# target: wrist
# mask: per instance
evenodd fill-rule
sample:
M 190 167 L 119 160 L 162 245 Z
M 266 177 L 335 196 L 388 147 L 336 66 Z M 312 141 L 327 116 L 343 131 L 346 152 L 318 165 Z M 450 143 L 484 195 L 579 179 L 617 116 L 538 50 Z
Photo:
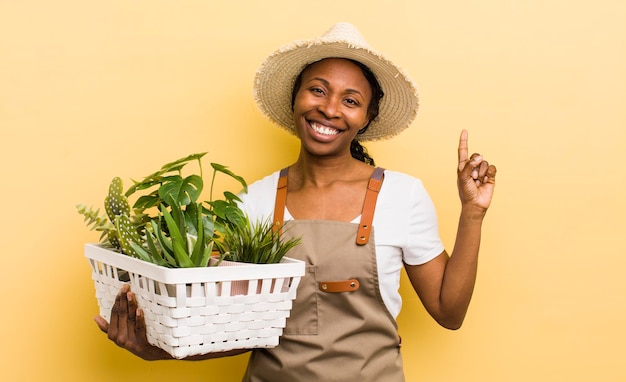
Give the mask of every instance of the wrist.
M 480 207 L 473 206 L 467 205 L 463 205 L 461 211 L 461 220 L 465 220 L 471 222 L 478 223 L 482 223 L 487 211 L 487 209 Z

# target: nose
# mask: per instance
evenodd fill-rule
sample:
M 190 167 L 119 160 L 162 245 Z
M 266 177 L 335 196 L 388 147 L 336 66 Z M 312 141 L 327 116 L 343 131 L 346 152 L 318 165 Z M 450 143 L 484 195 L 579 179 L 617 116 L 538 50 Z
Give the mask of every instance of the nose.
M 318 110 L 328 119 L 337 118 L 340 114 L 340 101 L 335 97 L 326 97 L 318 106 Z

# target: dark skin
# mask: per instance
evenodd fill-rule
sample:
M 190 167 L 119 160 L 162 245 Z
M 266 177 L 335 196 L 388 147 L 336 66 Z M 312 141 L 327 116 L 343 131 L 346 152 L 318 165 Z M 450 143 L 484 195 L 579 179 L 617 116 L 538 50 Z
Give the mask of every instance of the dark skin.
M 370 120 L 367 107 L 371 99 L 371 89 L 361 70 L 354 63 L 341 59 L 326 59 L 308 67 L 302 76 L 302 83 L 296 94 L 294 105 L 294 118 L 297 135 L 302 144 L 298 160 L 290 167 L 287 206 L 292 215 L 298 219 L 317 219 L 349 222 L 359 215 L 364 200 L 367 183 L 373 171 L 372 167 L 353 158 L 350 153 L 350 143 L 356 135 Z M 429 262 L 419 265 L 404 264 L 411 284 L 429 313 L 442 327 L 456 329 L 462 325 L 471 299 L 476 278 L 482 222 L 491 202 L 495 185 L 496 167 L 490 164 L 479 154 L 468 155 L 468 132 L 462 130 L 458 148 L 457 186 L 461 203 L 461 211 L 455 244 L 451 256 L 445 251 Z M 101 317 L 95 317 L 96 324 L 117 345 L 146 360 L 173 359 L 167 352 L 148 343 L 143 314 L 128 286 L 124 286 L 116 298 L 109 324 Z M 250 350 L 234 350 L 228 352 L 207 354 L 186 358 L 192 361 L 242 354 Z
M 318 219 L 340 221 L 350 221 L 360 214 L 368 181 L 373 171 L 372 167 L 352 157 L 350 153 L 350 144 L 360 130 L 368 124 L 370 119 L 368 108 L 372 95 L 371 88 L 359 67 L 347 60 L 335 59 L 326 59 L 310 66 L 302 74 L 300 87 L 294 99 L 294 115 L 296 134 L 302 143 L 298 160 L 290 167 L 288 189 L 287 207 L 294 217 L 300 219 Z
M 486 162 L 480 154 L 475 153 L 468 157 L 468 132 L 463 130 L 459 141 L 458 154 L 457 183 L 462 207 L 452 256 L 445 251 L 433 260 L 421 265 L 404 265 L 413 287 L 430 315 L 442 326 L 449 329 L 457 329 L 461 327 L 469 306 L 476 278 L 480 243 L 482 222 L 491 202 L 495 185 L 496 167 Z
M 120 347 L 129 351 L 142 359 L 151 361 L 158 360 L 165 360 L 174 359 L 169 353 L 158 347 L 151 345 L 147 339 L 145 322 L 142 310 L 138 307 L 136 297 L 128 285 L 124 285 L 116 297 L 114 305 L 112 309 L 110 323 L 100 316 L 96 316 L 94 319 L 100 330 L 107 334 L 108 338 Z M 224 352 L 209 353 L 204 355 L 187 357 L 186 360 L 202 360 L 236 355 L 245 353 L 250 350 L 241 349 Z

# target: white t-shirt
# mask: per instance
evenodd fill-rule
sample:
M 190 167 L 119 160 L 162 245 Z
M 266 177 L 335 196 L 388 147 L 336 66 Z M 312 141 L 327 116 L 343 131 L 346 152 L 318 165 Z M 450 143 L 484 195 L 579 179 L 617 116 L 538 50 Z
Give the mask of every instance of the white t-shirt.
M 433 203 L 420 180 L 402 173 L 385 170 L 383 183 L 377 201 L 373 222 L 380 290 L 383 301 L 394 318 L 400 313 L 402 302 L 399 292 L 400 278 L 403 262 L 412 265 L 424 264 L 443 252 L 444 248 L 439 235 L 437 217 Z M 279 172 L 276 172 L 248 186 L 248 194 L 239 195 L 243 202 L 242 208 L 248 215 L 251 221 L 263 221 L 267 219 L 273 219 L 273 215 Z M 293 220 L 286 207 L 284 221 Z M 359 224 L 360 215 L 352 222 Z

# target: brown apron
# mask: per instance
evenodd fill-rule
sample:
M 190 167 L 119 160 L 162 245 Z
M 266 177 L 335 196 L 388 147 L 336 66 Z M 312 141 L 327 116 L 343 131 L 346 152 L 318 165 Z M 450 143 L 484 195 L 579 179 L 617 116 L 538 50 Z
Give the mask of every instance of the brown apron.
M 303 260 L 307 263 L 305 276 L 301 280 L 291 314 L 278 347 L 269 349 L 257 349 L 252 352 L 243 382 L 274 382 L 343 381 L 399 382 L 404 381 L 400 344 L 396 322 L 387 309 L 380 295 L 373 230 L 371 226 L 376 200 L 382 181 L 383 169 L 377 168 L 370 180 L 360 224 L 321 220 L 292 220 L 285 223 L 283 237 L 302 237 L 302 244 L 289 251 L 289 256 Z M 287 172 L 285 168 L 281 173 L 277 193 L 274 222 L 282 225 L 287 189 Z

